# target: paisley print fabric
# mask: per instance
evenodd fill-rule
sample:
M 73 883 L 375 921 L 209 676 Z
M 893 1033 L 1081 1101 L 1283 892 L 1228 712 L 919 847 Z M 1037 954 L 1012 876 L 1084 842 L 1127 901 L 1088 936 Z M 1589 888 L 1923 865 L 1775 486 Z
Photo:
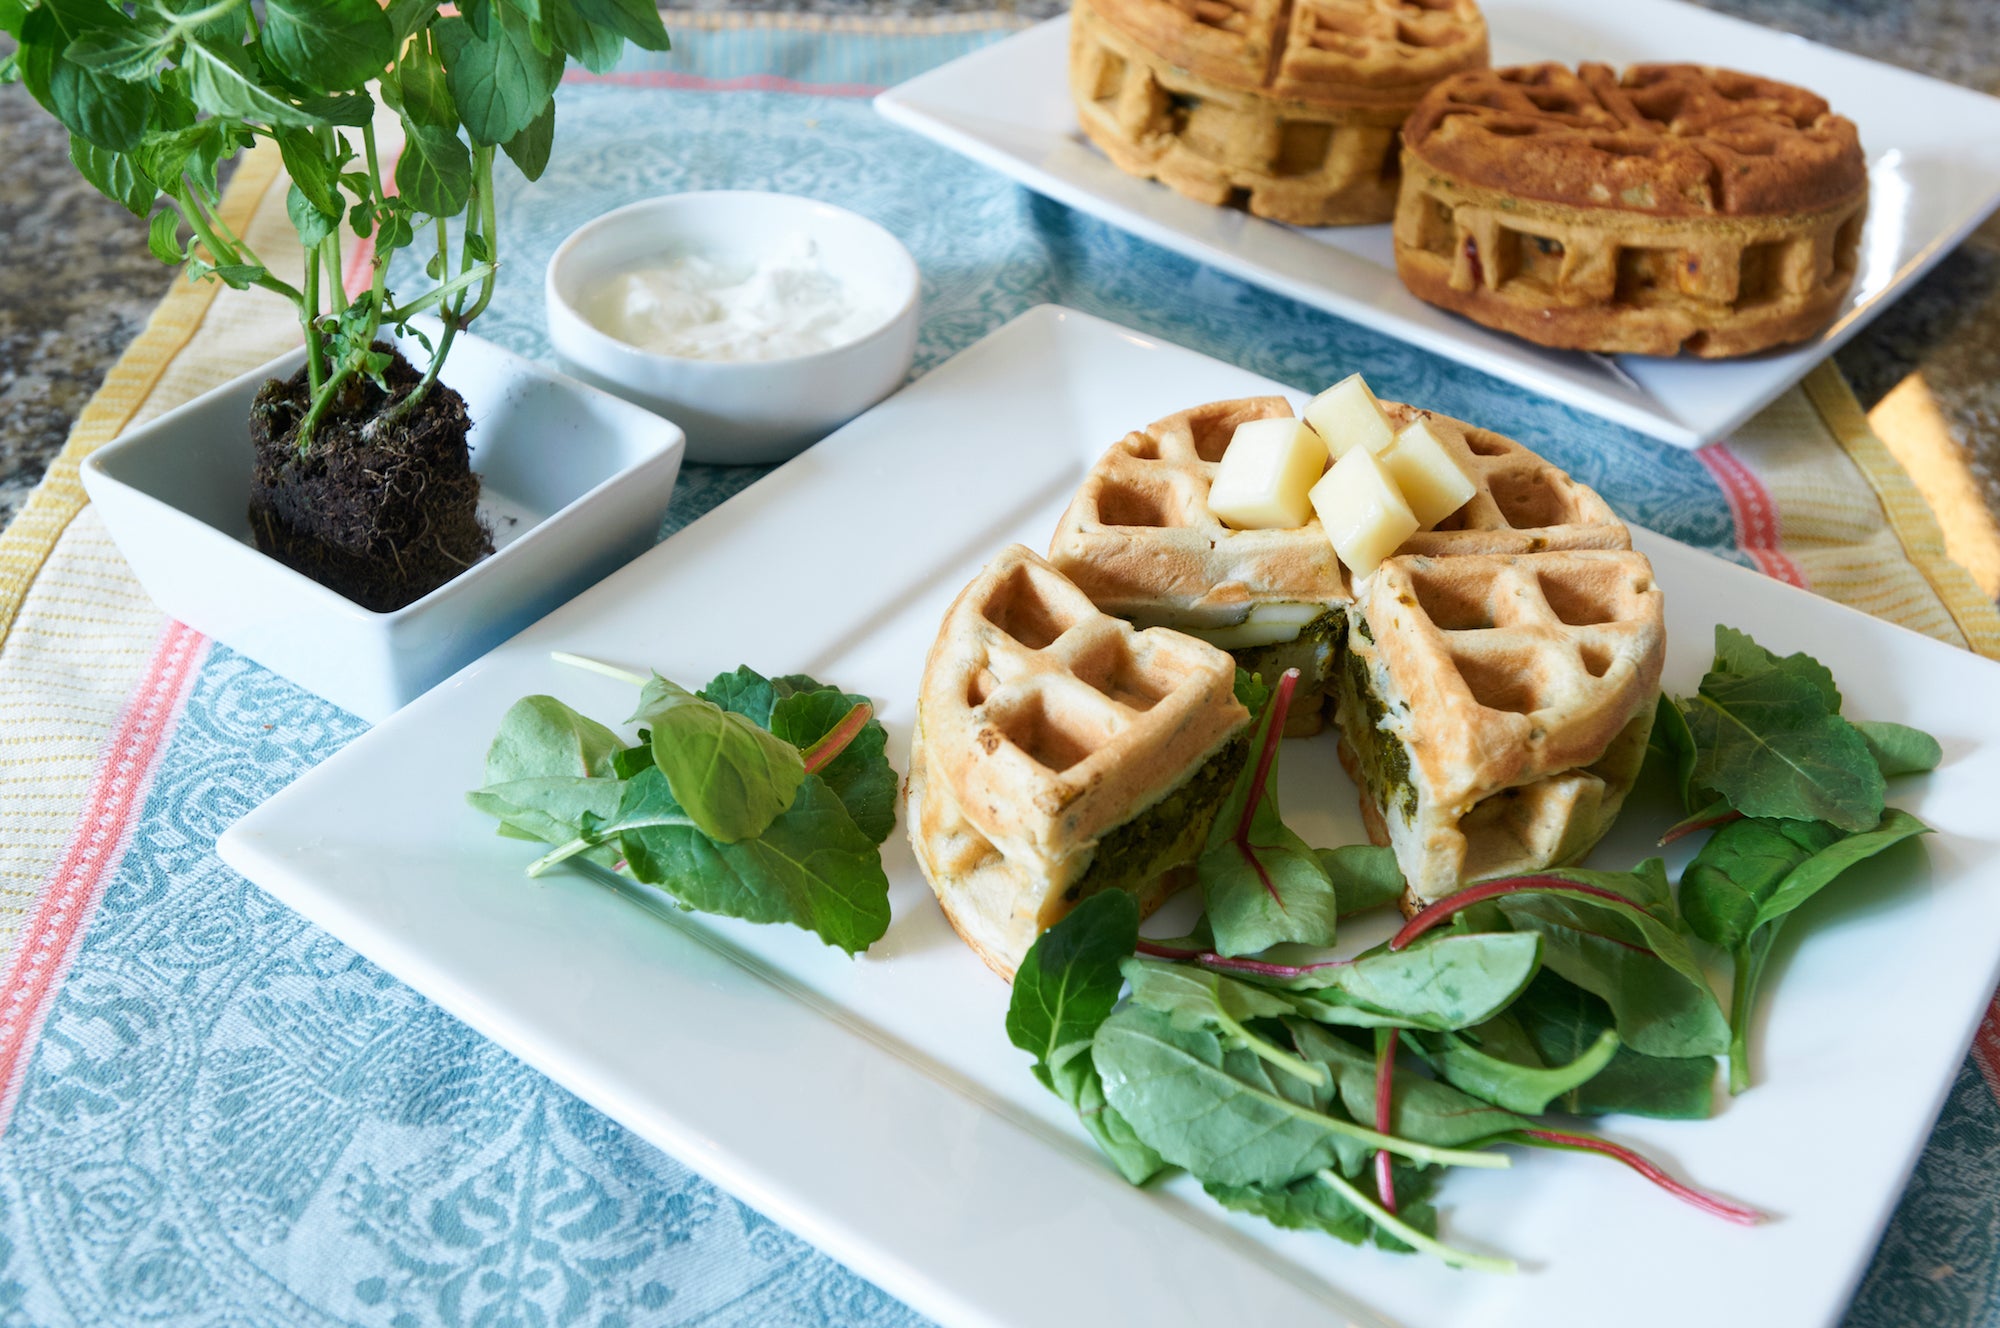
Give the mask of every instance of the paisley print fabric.
M 578 1328 L 702 1325 L 899 1328 L 924 1322 L 910 1310 L 524 1067 L 220 865 L 212 844 L 230 822 L 357 735 L 359 722 L 217 646 L 200 674 L 135 831 L 43 1030 L 0 1150 L 0 1326 L 90 1325 Z M 920 374 L 1035 303 L 1060 301 L 1241 364 L 1303 390 L 1363 367 L 1383 395 L 1427 403 L 1517 435 L 1602 490 L 1627 517 L 1734 558 L 1731 514 L 1694 457 L 1205 269 L 1034 195 L 881 121 L 859 98 L 647 86 L 649 69 L 737 77 L 776 57 L 792 79 L 870 84 L 909 74 L 918 56 L 944 59 L 984 35 L 898 39 L 819 35 L 775 44 L 751 31 L 691 35 L 673 59 L 636 66 L 630 82 L 575 84 L 560 94 L 556 161 L 537 185 L 503 171 L 501 289 L 478 331 L 529 356 L 546 356 L 540 274 L 566 233 L 603 209 L 652 195 L 696 188 L 761 187 L 823 197 L 873 216 L 905 239 L 923 267 L 926 312 L 916 370 Z M 1993 1323 L 2000 1287 L 2000 1108 L 1979 1073 L 1968 1066 L 1853 1308 L 1854 1328 Z M 740 489 L 761 471 L 689 465 L 665 526 L 670 533 Z

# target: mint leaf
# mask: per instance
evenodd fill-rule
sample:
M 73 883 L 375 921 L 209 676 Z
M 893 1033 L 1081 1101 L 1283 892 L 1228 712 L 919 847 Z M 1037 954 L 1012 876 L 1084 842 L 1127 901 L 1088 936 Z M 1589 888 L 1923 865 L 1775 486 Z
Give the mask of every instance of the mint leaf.
M 405 148 L 396 164 L 394 174 L 400 196 L 419 212 L 434 217 L 455 215 L 466 207 L 472 185 L 473 165 L 469 149 L 451 132 L 415 122 L 404 116 Z
M 397 57 L 397 45 L 389 20 L 376 0 L 266 0 L 262 39 L 265 51 L 278 70 L 303 89 L 323 94 L 347 90 L 379 77 Z
M 525 129 L 500 146 L 529 182 L 537 181 L 545 170 L 551 154 L 555 127 L 555 104 L 552 98 L 533 122 Z
M 800 749 L 745 717 L 705 701 L 655 673 L 644 688 L 633 720 L 649 726 L 654 758 L 676 800 L 708 837 L 726 843 L 756 838 L 790 807 L 806 776 Z
M 278 127 L 311 127 L 313 118 L 261 84 L 251 64 L 248 48 L 204 45 L 190 38 L 183 43 L 182 66 L 190 75 L 189 91 L 196 105 L 212 115 Z
M 526 18 L 508 4 L 489 4 L 489 28 L 481 35 L 466 18 L 441 18 L 432 30 L 445 66 L 449 87 L 465 127 L 475 144 L 504 145 L 536 121 L 559 83 L 563 61 L 561 54 L 537 50 Z
M 70 134 L 70 156 L 72 163 L 92 186 L 139 217 L 145 217 L 158 196 L 158 190 L 138 169 L 132 158 L 127 154 L 107 151 L 76 134 Z M 179 263 L 180 258 L 176 257 L 165 261 Z

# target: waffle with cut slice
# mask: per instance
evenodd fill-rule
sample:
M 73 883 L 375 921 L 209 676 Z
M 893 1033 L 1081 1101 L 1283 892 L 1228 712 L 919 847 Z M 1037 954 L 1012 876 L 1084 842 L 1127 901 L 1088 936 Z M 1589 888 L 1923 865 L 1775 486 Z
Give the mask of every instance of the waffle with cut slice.
M 1035 938 L 1089 893 L 1125 888 L 1147 913 L 1183 882 L 1246 755 L 1251 715 L 1235 696 L 1235 667 L 1227 654 L 1192 637 L 1163 629 L 1143 630 L 1103 613 L 1048 563 L 1018 544 L 1003 550 L 953 602 L 925 664 L 909 766 L 906 821 L 917 858 L 953 927 L 991 969 L 1009 979 Z
M 1514 555 L 1396 556 L 1365 582 L 1337 691 L 1342 762 L 1362 790 L 1362 810 L 1373 840 L 1393 845 L 1406 882 L 1405 907 L 1412 910 L 1450 894 L 1466 882 L 1529 872 L 1575 860 L 1608 829 L 1639 771 L 1653 720 L 1664 651 L 1663 600 L 1645 555 L 1627 550 L 1587 550 Z
M 1207 506 L 1208 485 L 1239 423 L 1294 414 L 1282 396 L 1210 403 L 1171 415 L 1115 443 L 1092 468 L 1059 525 L 1050 549 L 1050 560 L 1103 610 L 1144 626 L 1162 625 L 1195 634 L 1234 653 L 1239 665 L 1270 680 L 1294 666 L 1302 676 L 1286 728 L 1288 737 L 1312 734 L 1321 728 L 1352 595 L 1348 579 L 1317 519 L 1295 529 L 1238 530 L 1225 525 Z M 1474 498 L 1436 529 L 1415 534 L 1398 552 L 1442 555 L 1529 553 L 1546 549 L 1625 549 L 1630 534 L 1599 496 L 1520 444 L 1493 432 L 1403 404 L 1380 402 L 1394 428 L 1427 418 L 1475 484 Z
M 1122 171 L 1159 180 L 1192 199 L 1217 205 L 1239 202 L 1255 215 L 1298 225 L 1362 224 L 1389 221 L 1397 200 L 1397 129 L 1428 88 L 1449 74 L 1488 63 L 1487 27 L 1473 0 L 1076 0 L 1071 11 L 1070 80 L 1081 127 Z
M 1753 75 L 1696 65 L 1579 66 L 1549 63 L 1457 73 L 1429 91 L 1404 126 L 1401 190 L 1392 233 L 1399 277 L 1419 298 L 1542 345 L 1599 352 L 1732 357 L 1813 337 L 1837 315 L 1855 276 L 1867 204 L 1867 168 L 1855 127 L 1811 91 Z

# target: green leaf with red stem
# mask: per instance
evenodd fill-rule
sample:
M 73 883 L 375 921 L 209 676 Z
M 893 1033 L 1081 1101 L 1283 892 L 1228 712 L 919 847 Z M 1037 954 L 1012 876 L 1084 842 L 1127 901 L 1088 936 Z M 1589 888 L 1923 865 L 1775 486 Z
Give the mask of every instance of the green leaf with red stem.
M 1394 1070 L 1399 1038 L 1398 1030 L 1378 1028 L 1375 1032 L 1376 1054 L 1376 1077 L 1375 1126 L 1378 1131 L 1387 1134 L 1393 1126 Z M 1376 1181 L 1379 1198 L 1385 1210 L 1392 1214 L 1398 1212 L 1393 1173 L 1393 1160 L 1389 1153 L 1378 1150 L 1375 1156 Z
M 1277 804 L 1275 784 L 1284 717 L 1300 675 L 1291 669 L 1280 680 L 1260 714 L 1251 739 L 1252 755 L 1217 813 L 1196 869 L 1218 953 L 1226 957 L 1253 954 L 1285 941 L 1323 947 L 1333 942 L 1340 905 L 1327 871 L 1311 848 L 1283 823 Z
M 1474 931 L 1531 930 L 1543 936 L 1542 961 L 1548 968 L 1611 1004 L 1621 1039 L 1635 1050 L 1656 1056 L 1681 1057 L 1714 1054 L 1727 1049 L 1727 1021 L 1682 931 L 1662 862 L 1651 858 L 1630 873 L 1567 870 L 1476 884 L 1422 911 L 1389 943 L 1396 950 L 1448 918 L 1464 914 Z
M 1601 1137 L 1581 1132 L 1561 1132 L 1535 1128 L 1518 1132 L 1518 1142 L 1532 1146 L 1568 1151 L 1590 1152 L 1617 1160 L 1669 1194 L 1709 1214 L 1739 1225 L 1758 1225 L 1767 1219 L 1767 1215 L 1756 1209 L 1702 1191 L 1676 1179 L 1636 1151 Z

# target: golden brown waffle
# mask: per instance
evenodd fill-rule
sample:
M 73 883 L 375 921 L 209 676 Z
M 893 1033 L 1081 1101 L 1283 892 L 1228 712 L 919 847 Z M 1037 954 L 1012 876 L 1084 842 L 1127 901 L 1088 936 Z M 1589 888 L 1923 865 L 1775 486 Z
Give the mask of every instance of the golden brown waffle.
M 1214 402 L 1169 416 L 1120 440 L 1093 466 L 1051 540 L 1050 562 L 1103 610 L 1143 624 L 1162 624 L 1224 640 L 1258 611 L 1304 604 L 1341 612 L 1345 627 L 1332 643 L 1311 652 L 1275 645 L 1236 650 L 1238 661 L 1273 678 L 1281 666 L 1302 668 L 1287 736 L 1316 732 L 1327 707 L 1336 710 L 1373 837 L 1396 846 L 1415 899 L 1431 899 L 1466 880 L 1566 861 L 1596 842 L 1621 804 L 1644 750 L 1663 649 L 1660 602 L 1646 558 L 1630 551 L 1630 533 L 1599 495 L 1511 438 L 1398 402 L 1379 403 L 1396 429 L 1425 417 L 1474 481 L 1475 497 L 1437 529 L 1415 535 L 1357 589 L 1350 584 L 1317 520 L 1295 530 L 1238 531 L 1225 526 L 1207 507 L 1208 486 L 1238 423 L 1293 413 L 1284 397 Z M 1379 729 L 1410 757 L 1414 795 L 1409 818 L 1384 815 L 1391 798 L 1371 735 Z M 1409 711 L 1373 713 L 1362 692 Z
M 1091 469 L 1051 541 L 1050 560 L 1104 611 L 1135 622 L 1218 636 L 1223 642 L 1260 607 L 1301 605 L 1343 610 L 1351 598 L 1347 578 L 1316 518 L 1302 529 L 1237 531 L 1223 524 L 1207 506 L 1208 487 L 1236 426 L 1247 420 L 1293 415 L 1284 397 L 1266 397 L 1211 403 L 1167 417 L 1113 445 Z M 1414 535 L 1398 552 L 1431 554 L 1528 553 L 1544 549 L 1629 548 L 1629 532 L 1599 496 L 1512 439 L 1400 403 L 1382 402 L 1397 429 L 1423 415 L 1455 451 L 1476 488 L 1474 499 L 1435 530 Z M 1290 737 L 1308 735 L 1321 727 L 1333 650 L 1321 647 L 1314 655 L 1240 651 L 1240 661 L 1272 678 L 1289 665 L 1301 667 L 1302 683 L 1285 730 Z
M 1162 629 L 1142 631 L 1103 613 L 1050 565 L 1018 544 L 1001 552 L 953 602 L 926 662 L 910 761 L 907 822 L 917 858 L 954 928 L 991 968 L 1009 978 L 1034 939 L 1082 898 L 1100 839 L 1189 784 L 1247 730 L 1251 716 L 1234 697 L 1234 665 L 1227 654 L 1191 637 Z M 1173 817 L 1171 840 L 1149 847 L 1147 868 L 1130 885 L 1147 912 L 1172 888 L 1162 875 L 1196 857 L 1215 809 L 1213 803 Z
M 1487 63 L 1487 28 L 1472 0 L 1075 0 L 1071 13 L 1070 81 L 1082 128 L 1122 171 L 1157 179 L 1192 199 L 1216 205 L 1240 202 L 1256 215 L 1303 226 L 1386 222 L 1394 212 L 1397 189 L 1396 130 L 1427 88 L 1446 75 Z
M 1433 87 L 1411 115 L 1403 131 L 1403 177 L 1393 233 L 1399 276 L 1418 297 L 1542 345 L 1604 352 L 1732 357 L 1811 337 L 1835 316 L 1855 275 L 1867 199 L 1866 165 L 1854 126 L 1805 89 L 1746 74 L 1690 65 L 1638 65 L 1618 74 L 1606 66 L 1541 64 L 1456 74 Z
M 1515 556 L 1397 556 L 1367 581 L 1359 610 L 1369 630 L 1354 632 L 1338 698 L 1343 762 L 1363 787 L 1363 808 L 1373 839 L 1395 846 L 1412 907 L 1433 902 L 1469 881 L 1537 870 L 1578 858 L 1608 828 L 1639 770 L 1652 721 L 1664 651 L 1663 601 L 1645 556 L 1632 551 L 1567 551 Z

